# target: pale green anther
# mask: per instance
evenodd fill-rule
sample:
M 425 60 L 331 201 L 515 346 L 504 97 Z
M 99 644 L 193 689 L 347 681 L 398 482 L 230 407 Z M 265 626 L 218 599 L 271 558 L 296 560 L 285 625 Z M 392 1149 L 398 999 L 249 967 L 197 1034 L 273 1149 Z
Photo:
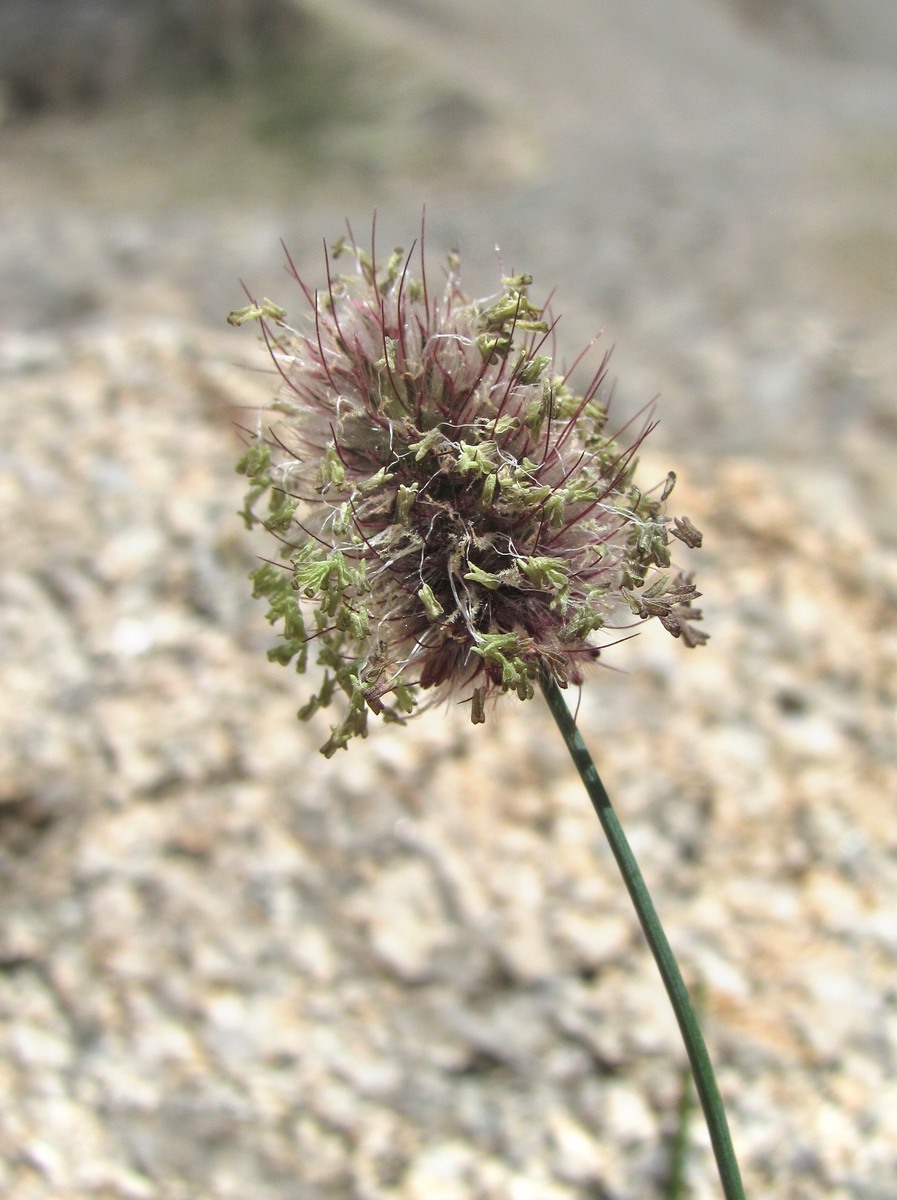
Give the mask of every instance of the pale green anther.
M 360 641 L 368 636 L 369 630 L 369 620 L 367 612 L 363 609 L 359 609 L 348 605 L 342 605 L 336 615 L 336 624 L 339 629 L 350 634 L 355 640 Z
M 345 502 L 335 510 L 333 518 L 333 531 L 339 536 L 345 535 L 348 531 L 352 523 L 352 510 L 349 502 Z
M 326 670 L 324 676 L 318 691 L 318 698 L 321 706 L 326 707 L 331 703 L 335 689 L 335 679 Z M 319 661 L 323 663 L 319 657 Z
M 639 615 L 643 609 L 643 605 L 639 596 L 627 588 L 623 588 L 622 593 L 631 610 L 635 615 Z
M 519 655 L 520 643 L 518 634 L 513 633 L 503 634 L 483 634 L 479 645 L 472 647 L 473 652 L 501 667 L 503 684 L 510 687 L 516 687 L 528 674 L 526 665 Z
M 510 290 L 521 292 L 533 283 L 533 276 L 527 272 L 513 277 L 501 277 L 501 282 L 503 286 Z
M 501 479 L 503 496 L 511 503 L 523 505 L 529 508 L 534 508 L 552 496 L 553 490 L 547 485 L 535 485 L 531 482 L 528 473 L 519 473 L 507 481 Z
M 338 749 L 346 748 L 351 735 L 345 728 L 343 724 L 339 726 L 331 726 L 331 735 L 326 742 L 321 748 L 321 752 L 325 758 L 329 759 L 333 757 Z
M 419 485 L 416 481 L 411 486 L 399 485 L 396 500 L 396 520 L 403 525 L 408 524 L 412 507 L 419 489 Z
M 307 664 L 307 637 L 302 611 L 293 589 L 291 576 L 284 570 L 279 570 L 269 564 L 263 564 L 249 575 L 253 582 L 253 597 L 267 596 L 269 604 L 266 619 L 273 624 L 280 620 L 284 622 L 283 633 L 285 641 L 269 651 L 269 659 L 287 666 L 295 657 L 297 671 L 303 672 Z
M 488 508 L 493 504 L 498 480 L 497 474 L 489 473 L 484 480 L 481 495 L 481 507 Z
M 551 362 L 550 356 L 534 356 L 520 368 L 518 373 L 520 381 L 526 384 L 531 384 L 537 381 Z
M 246 475 L 253 484 L 244 498 L 244 505 L 239 514 L 248 530 L 258 523 L 266 523 L 252 511 L 254 504 L 273 485 L 274 480 L 268 469 L 271 461 L 271 453 L 269 447 L 260 441 L 252 445 L 241 457 L 236 465 L 237 472 Z M 276 501 L 271 507 L 276 507 Z
M 268 661 L 284 666 L 289 665 L 297 655 L 306 648 L 304 645 L 289 641 L 285 641 L 268 649 L 267 654 Z M 300 661 L 297 665 L 297 669 L 301 674 L 306 666 Z
M 338 549 L 330 557 L 324 558 L 324 548 L 316 545 L 307 545 L 302 547 L 292 556 L 293 576 L 293 586 L 309 598 L 314 597 L 318 592 L 336 596 L 337 601 L 350 582 L 350 576 L 346 568 L 344 557 Z
M 389 370 L 394 373 L 397 371 L 396 354 L 398 343 L 396 339 L 384 337 L 384 357 L 378 360 L 374 365 L 379 368 L 384 366 L 388 366 Z
M 382 467 L 372 476 L 358 484 L 358 490 L 364 495 L 369 495 L 381 487 L 389 483 L 393 478 L 393 474 L 388 471 L 386 467 Z
M 399 276 L 403 268 L 405 257 L 403 248 L 395 248 L 387 263 L 384 277 L 379 286 L 379 290 L 382 294 L 386 294 Z
M 580 408 L 581 400 L 572 389 L 563 382 L 563 377 L 556 376 L 551 380 L 552 404 L 552 412 L 555 418 L 566 419 L 572 416 Z
M 535 556 L 519 562 L 523 571 L 537 587 L 553 594 L 549 606 L 552 611 L 565 614 L 568 606 L 570 593 L 569 568 L 565 560 L 544 556 Z
M 363 559 L 358 562 L 356 567 L 349 572 L 349 579 L 355 591 L 356 595 L 363 595 L 371 590 L 367 574 L 367 562 Z
M 417 705 L 416 699 L 412 690 L 404 684 L 396 683 L 392 690 L 396 705 L 401 712 L 410 714 Z
M 592 424 L 593 433 L 602 429 L 605 425 L 607 421 L 607 411 L 603 404 L 596 400 L 593 400 L 588 403 L 583 411 L 584 420 Z
M 276 398 L 271 402 L 270 409 L 279 413 L 295 417 L 303 411 L 301 405 L 295 397 L 291 396 L 281 396 Z
M 565 498 L 562 491 L 554 491 L 545 502 L 544 511 L 546 520 L 551 527 L 558 527 L 563 523 L 565 512 Z
M 652 584 L 644 589 L 641 594 L 641 600 L 655 600 L 665 595 L 670 591 L 669 582 L 669 576 L 664 574 L 659 576 Z
M 344 487 L 346 479 L 346 472 L 334 446 L 330 444 L 321 459 L 317 479 L 317 490 L 323 493 L 334 487 L 339 490 Z
M 491 306 L 483 311 L 480 316 L 480 322 L 485 330 L 501 330 L 507 325 L 514 324 L 517 328 L 529 331 L 547 331 L 547 324 L 539 319 L 542 310 L 525 296 L 522 291 L 511 289 Z M 528 317 L 536 317 L 536 321 L 530 321 Z
M 417 594 L 423 605 L 428 618 L 432 621 L 437 620 L 445 611 L 429 585 L 425 584 L 418 590 Z
M 596 485 L 586 477 L 580 479 L 574 478 L 563 488 L 564 500 L 568 504 L 591 502 L 597 499 L 600 493 Z
M 298 506 L 297 501 L 283 493 L 275 491 L 271 493 L 270 510 L 264 524 L 268 530 L 276 532 L 285 532 L 292 523 L 293 516 Z
M 459 447 L 459 454 L 456 464 L 457 470 L 462 473 L 475 472 L 479 474 L 485 474 L 495 470 L 495 456 L 496 448 L 494 442 L 488 441 L 480 443 L 472 443 L 460 442 Z
M 366 693 L 369 691 L 369 685 L 361 679 L 359 673 L 355 672 L 350 672 L 347 677 L 346 682 L 348 686 L 350 710 L 361 710 L 365 708 L 367 701 Z
M 236 472 L 245 475 L 249 478 L 255 480 L 266 473 L 271 460 L 271 452 L 269 447 L 261 442 L 255 442 L 239 459 L 235 468 Z
M 668 537 L 665 527 L 656 522 L 648 521 L 640 529 L 637 540 L 637 549 L 650 561 L 661 567 L 669 566 L 671 562 L 671 556 L 668 544 Z
M 575 609 L 564 625 L 560 632 L 561 641 L 566 642 L 581 641 L 602 627 L 605 619 L 602 613 L 584 603 Z
M 495 422 L 493 431 L 495 436 L 502 436 L 519 428 L 520 423 L 517 417 L 510 415 L 504 415 Z
M 331 727 L 331 736 L 321 752 L 329 759 L 338 748 L 345 748 L 349 739 L 355 735 L 365 737 L 367 733 L 367 714 L 363 698 L 356 699 L 352 683 L 353 675 L 350 665 L 342 671 L 339 682 L 342 689 L 349 698 L 349 707 L 345 717 L 339 724 Z
M 568 587 L 569 577 L 569 568 L 565 560 L 559 558 L 544 556 L 535 556 L 519 562 L 520 567 L 527 576 L 537 587 L 559 591 Z
M 267 318 L 277 321 L 282 321 L 286 315 L 286 310 L 267 298 L 263 298 L 261 305 L 251 304 L 228 314 L 227 323 L 233 326 L 239 326 L 250 321 Z
M 509 352 L 512 342 L 510 333 L 499 333 L 497 334 L 481 334 L 477 336 L 476 341 L 479 350 L 484 360 L 490 360 L 496 355 L 503 357 Z
M 436 450 L 436 448 L 444 443 L 446 439 L 439 427 L 435 427 L 427 432 L 421 440 L 409 445 L 409 450 L 416 451 L 415 456 L 415 462 L 421 461 L 427 454 Z
M 264 314 L 276 320 L 283 320 L 286 315 L 286 310 L 274 302 L 267 298 L 263 298 L 262 309 Z
M 327 616 L 332 618 L 336 617 L 341 605 L 341 594 L 337 589 L 326 590 L 322 589 L 318 601 L 320 605 L 321 612 Z M 306 591 L 306 595 L 312 596 L 314 592 Z
M 520 648 L 520 639 L 519 634 L 512 632 L 507 633 L 481 634 L 479 644 L 471 648 L 477 653 L 484 657 L 488 658 L 497 653 L 517 653 Z
M 305 625 L 301 607 L 291 587 L 290 593 L 278 613 L 278 619 L 282 617 L 284 621 L 284 636 L 289 641 L 300 641 L 305 643 L 307 638 Z
M 284 589 L 284 583 L 289 588 L 289 577 L 269 563 L 263 563 L 248 575 L 253 584 L 252 597 L 258 599 L 266 596 L 271 597 L 281 594 Z
M 496 590 L 502 585 L 502 580 L 499 575 L 484 570 L 472 563 L 468 563 L 470 570 L 464 575 L 464 579 L 477 584 L 490 590 Z
M 524 419 L 524 424 L 530 430 L 534 437 L 538 437 L 545 420 L 549 412 L 552 393 L 550 387 L 546 384 L 543 388 L 540 399 L 528 405 Z
M 297 718 L 301 721 L 307 721 L 317 712 L 321 705 L 318 695 L 314 694 L 306 704 L 299 708 L 297 712 Z
M 349 740 L 354 736 L 367 737 L 367 713 L 365 709 L 360 709 L 351 704 L 345 719 L 339 725 L 331 726 L 331 736 L 321 749 L 325 757 L 329 758 L 333 756 L 338 749 L 346 748 Z

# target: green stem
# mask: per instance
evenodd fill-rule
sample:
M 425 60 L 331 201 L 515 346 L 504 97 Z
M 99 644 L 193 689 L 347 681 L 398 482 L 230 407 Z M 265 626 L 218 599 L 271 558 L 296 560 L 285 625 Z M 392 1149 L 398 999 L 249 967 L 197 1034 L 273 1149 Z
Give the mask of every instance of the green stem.
M 744 1191 L 724 1109 L 704 1039 L 680 971 L 635 858 L 595 766 L 557 684 L 547 673 L 543 672 L 541 683 L 546 700 L 581 777 L 618 865 L 672 1005 L 686 1049 L 711 1140 L 726 1200 L 744 1200 Z

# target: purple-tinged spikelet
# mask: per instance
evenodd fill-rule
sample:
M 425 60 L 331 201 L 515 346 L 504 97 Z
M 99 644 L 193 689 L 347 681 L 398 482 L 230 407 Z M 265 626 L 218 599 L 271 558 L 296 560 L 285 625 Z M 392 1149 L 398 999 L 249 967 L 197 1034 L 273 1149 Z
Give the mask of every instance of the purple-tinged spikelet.
M 698 594 L 689 578 L 670 570 L 669 534 L 697 547 L 702 537 L 686 517 L 671 523 L 662 510 L 675 478 L 671 473 L 660 497 L 643 495 L 634 482 L 637 452 L 648 426 L 627 446 L 606 433 L 607 407 L 598 399 L 606 358 L 583 395 L 577 395 L 542 352 L 551 331 L 543 309 L 528 298 L 529 275 L 502 279 L 502 291 L 488 300 L 472 301 L 461 291 L 457 258 L 450 258 L 445 286 L 438 295 L 429 290 L 421 252 L 421 279 L 411 273 L 411 257 L 397 250 L 382 269 L 355 243 L 338 242 L 332 257 L 351 251 L 357 272 L 333 278 L 327 259 L 327 290 L 313 294 L 296 275 L 312 314 L 300 330 L 288 327 L 283 310 L 267 301 L 230 314 L 232 325 L 258 318 L 284 385 L 237 467 L 251 481 L 243 518 L 276 534 L 283 563 L 266 562 L 253 573 L 256 595 L 268 597 L 270 621 L 283 621 L 284 639 L 269 656 L 305 671 L 310 646 L 325 672 L 318 693 L 298 714 L 304 719 L 342 690 L 348 709 L 323 749 L 328 756 L 366 729 L 367 712 L 401 720 L 414 709 L 420 692 L 468 701 L 474 723 L 482 722 L 488 697 L 511 690 L 527 700 L 542 669 L 563 685 L 580 683 L 621 613 L 655 618 L 691 647 L 706 639 L 690 624 L 701 616 L 690 604 Z

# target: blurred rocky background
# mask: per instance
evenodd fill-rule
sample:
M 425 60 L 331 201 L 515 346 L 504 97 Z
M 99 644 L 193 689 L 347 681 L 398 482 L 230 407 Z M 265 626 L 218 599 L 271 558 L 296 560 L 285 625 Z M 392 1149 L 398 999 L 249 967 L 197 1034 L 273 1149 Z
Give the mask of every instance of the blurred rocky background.
M 243 579 L 262 547 L 240 529 L 236 422 L 271 389 L 253 333 L 223 323 L 248 289 L 300 307 L 283 269 L 281 237 L 311 282 L 322 279 L 322 245 L 350 222 L 364 239 L 376 208 L 380 246 L 411 245 L 425 204 L 430 259 L 458 245 L 469 291 L 491 292 L 499 270 L 532 270 L 537 296 L 555 289 L 560 355 L 570 360 L 599 328 L 612 345 L 619 418 L 661 396 L 647 473 L 679 472 L 678 504 L 706 531 L 697 566 L 712 643 L 689 653 L 656 630 L 616 649 L 583 694 L 579 714 L 701 1005 L 751 1197 L 891 1200 L 897 1175 L 897 547 L 897 342 L 897 29 L 890 0 L 677 0 L 486 4 L 479 0 L 0 0 L 0 497 L 3 511 L 0 598 L 0 1193 L 15 1199 L 623 1200 L 671 1195 L 684 1060 L 672 1019 L 596 824 L 540 703 L 507 702 L 484 730 L 442 712 L 373 736 L 329 764 L 315 753 L 327 730 L 294 722 L 303 683 L 264 660 L 272 636 Z M 685 1196 L 719 1194 L 698 1117 L 685 1124 Z

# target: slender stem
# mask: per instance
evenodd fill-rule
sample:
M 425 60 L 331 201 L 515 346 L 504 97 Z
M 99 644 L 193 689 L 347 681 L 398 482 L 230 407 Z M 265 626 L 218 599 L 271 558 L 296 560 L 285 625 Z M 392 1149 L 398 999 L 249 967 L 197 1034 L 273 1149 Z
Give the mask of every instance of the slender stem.
M 557 684 L 547 673 L 543 672 L 541 683 L 546 700 L 581 777 L 618 865 L 672 1005 L 686 1049 L 711 1140 L 726 1200 L 744 1200 L 744 1191 L 723 1105 L 703 1036 L 680 971 L 635 858 L 595 766 Z

